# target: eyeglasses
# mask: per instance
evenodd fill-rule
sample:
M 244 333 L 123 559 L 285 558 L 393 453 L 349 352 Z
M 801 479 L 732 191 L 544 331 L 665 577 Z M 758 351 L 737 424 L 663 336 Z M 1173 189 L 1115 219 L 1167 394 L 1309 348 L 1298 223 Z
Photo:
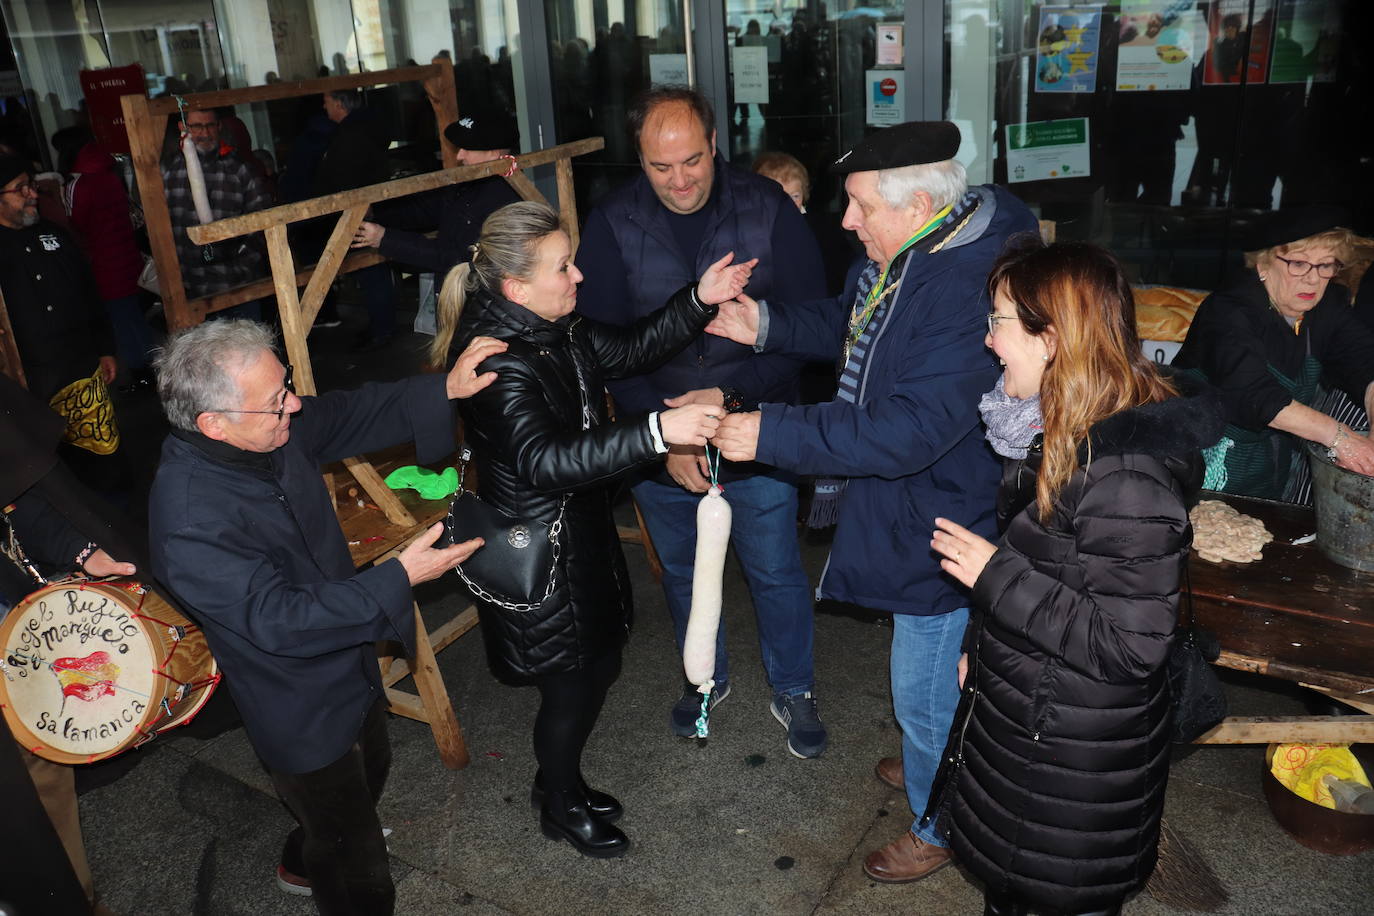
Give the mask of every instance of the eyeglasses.
M 21 194 L 19 195 L 37 194 L 37 187 L 31 180 L 12 188 L 0 189 L 0 193 L 7 194 Z
M 283 390 L 278 408 L 274 410 L 219 409 L 210 412 L 225 413 L 268 415 L 275 415 L 280 421 L 286 412 L 286 404 L 288 396 L 295 393 L 293 379 L 293 366 L 289 364 L 285 367 L 285 373 L 283 379 Z
M 987 316 L 988 332 L 990 336 L 995 336 L 997 328 L 997 322 L 1004 321 L 1015 320 L 1015 316 L 1003 316 L 999 315 L 994 312 L 989 312 Z
M 219 125 L 219 121 L 210 121 L 212 122 L 189 124 L 185 125 L 188 132 L 209 131 L 218 129 Z
M 1274 254 L 1276 259 L 1284 263 L 1290 276 L 1297 278 L 1306 277 L 1315 267 L 1318 277 L 1324 279 L 1333 279 L 1345 265 L 1340 260 L 1335 260 L 1318 264 L 1303 260 L 1285 258 Z

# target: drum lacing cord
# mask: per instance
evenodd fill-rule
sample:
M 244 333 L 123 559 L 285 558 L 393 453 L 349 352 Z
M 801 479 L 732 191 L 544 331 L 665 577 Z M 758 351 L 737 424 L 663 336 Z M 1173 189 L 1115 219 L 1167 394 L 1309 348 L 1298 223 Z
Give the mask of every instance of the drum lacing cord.
M 157 624 L 176 634 L 170 651 L 157 667 L 151 669 L 152 673 L 185 688 L 182 696 L 209 686 L 217 686 L 223 677 L 219 672 L 202 680 L 185 682 L 177 680 L 162 669 L 170 662 L 186 633 L 200 629 L 195 626 L 183 626 L 160 620 L 141 612 L 147 596 L 147 589 L 135 589 L 119 586 L 139 595 L 138 605 L 132 612 L 131 617 Z M 134 731 L 143 737 L 132 745 L 138 747 L 155 737 L 158 732 L 150 732 L 141 724 L 134 724 Z M 87 672 L 66 668 L 60 668 L 53 662 L 38 660 L 54 671 L 61 671 L 95 681 Z M 109 683 L 109 687 L 151 700 L 151 695 L 117 683 Z M 170 704 L 164 697 L 159 705 L 162 711 L 162 719 L 171 718 Z M 24 663 L 32 662 L 33 656 L 17 651 L 10 655 Z M 38 756 L 45 745 L 39 744 L 25 749 Z M 88 581 L 73 583 L 77 591 L 86 591 Z M 90 754 L 84 762 L 91 763 L 103 758 L 98 754 Z M 181 724 L 188 724 L 199 714 L 198 710 Z M 4 709 L 7 704 L 0 704 L 0 709 Z M 150 725 L 156 724 L 159 720 L 155 719 Z

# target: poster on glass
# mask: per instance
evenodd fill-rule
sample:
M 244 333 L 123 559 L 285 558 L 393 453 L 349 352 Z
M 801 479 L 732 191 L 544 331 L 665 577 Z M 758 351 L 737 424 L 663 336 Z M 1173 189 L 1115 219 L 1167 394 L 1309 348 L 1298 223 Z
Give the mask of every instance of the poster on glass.
M 1213 5 L 1208 21 L 1208 44 L 1204 60 L 1203 81 L 1205 85 L 1248 84 L 1264 84 L 1272 34 L 1273 8 L 1272 0 L 1221 0 Z
M 1190 89 L 1199 29 L 1204 27 L 1193 0 L 1122 0 L 1118 40 L 1117 91 L 1152 91 L 1185 90 Z
M 1089 123 L 1085 117 L 1036 122 L 1007 125 L 1006 131 L 1007 169 L 1009 182 L 1018 182 L 1085 177 L 1090 174 Z
M 1040 7 L 1035 92 L 1069 92 L 1092 93 L 1096 89 L 1101 12 L 1100 8 L 1047 6 Z
M 1321 0 L 1279 0 L 1275 26 L 1276 34 L 1270 68 L 1270 81 L 1274 83 L 1304 83 L 1310 78 L 1317 83 L 1335 82 L 1339 53 L 1342 5 Z

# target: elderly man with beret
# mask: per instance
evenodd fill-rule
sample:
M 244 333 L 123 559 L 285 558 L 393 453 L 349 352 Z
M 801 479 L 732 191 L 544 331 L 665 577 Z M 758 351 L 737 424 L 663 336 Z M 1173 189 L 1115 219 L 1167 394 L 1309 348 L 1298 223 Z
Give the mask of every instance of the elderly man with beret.
M 914 814 L 922 814 L 958 700 L 962 640 L 968 619 L 968 592 L 943 573 L 928 544 L 935 517 L 972 518 L 971 529 L 995 537 L 994 503 L 1000 467 L 984 438 L 978 411 L 980 396 L 997 382 L 998 366 L 984 344 L 990 303 L 984 285 L 991 266 L 1010 234 L 1038 229 L 1030 209 L 1001 187 L 967 187 L 964 168 L 954 157 L 960 142 L 959 130 L 949 122 L 912 122 L 876 132 L 834 163 L 831 170 L 844 175 L 849 202 L 842 224 L 863 242 L 868 260 L 854 268 L 839 301 L 757 303 L 745 297 L 723 308 L 708 330 L 766 352 L 838 361 L 840 386 L 833 402 L 811 406 L 765 404 L 754 411 L 724 418 L 714 441 L 729 460 L 756 460 L 802 474 L 842 478 L 837 531 L 819 590 L 820 596 L 894 614 L 890 670 L 894 709 L 902 734 L 902 758 L 880 760 L 876 775 L 895 787 L 904 787 Z M 933 825 L 914 824 L 901 837 L 866 857 L 864 871 L 875 881 L 899 883 L 920 880 L 950 862 L 950 853 Z

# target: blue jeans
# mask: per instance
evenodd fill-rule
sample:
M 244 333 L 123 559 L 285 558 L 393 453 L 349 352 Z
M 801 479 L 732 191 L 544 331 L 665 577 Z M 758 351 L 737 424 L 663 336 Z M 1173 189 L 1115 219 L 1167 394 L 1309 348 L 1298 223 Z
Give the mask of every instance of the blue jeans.
M 969 618 L 968 608 L 961 608 L 948 613 L 926 616 L 894 613 L 890 668 L 891 688 L 895 715 L 902 732 L 902 753 L 905 785 L 909 803 L 916 817 L 910 830 L 921 839 L 936 846 L 945 846 L 944 840 L 934 830 L 934 822 L 923 828 L 919 826 L 948 736 L 959 698 L 957 670 L 962 640 Z
M 362 292 L 368 316 L 368 334 L 373 339 L 389 338 L 395 331 L 395 293 L 394 280 L 390 264 L 383 263 L 361 269 L 354 274 Z
M 124 368 L 132 370 L 147 368 L 149 361 L 148 355 L 155 345 L 153 333 L 144 317 L 139 294 L 103 301 L 114 332 L 118 359 Z
M 774 694 L 797 694 L 814 687 L 813 649 L 814 621 L 809 581 L 802 566 L 796 524 L 798 500 L 796 486 L 764 475 L 727 483 L 724 490 L 732 511 L 731 538 L 754 604 L 765 671 Z M 632 489 L 662 564 L 665 598 L 673 620 L 678 650 L 682 650 L 689 616 L 696 544 L 696 510 L 702 496 L 677 487 L 644 480 Z M 717 638 L 715 680 L 718 685 L 729 681 L 724 616 Z

